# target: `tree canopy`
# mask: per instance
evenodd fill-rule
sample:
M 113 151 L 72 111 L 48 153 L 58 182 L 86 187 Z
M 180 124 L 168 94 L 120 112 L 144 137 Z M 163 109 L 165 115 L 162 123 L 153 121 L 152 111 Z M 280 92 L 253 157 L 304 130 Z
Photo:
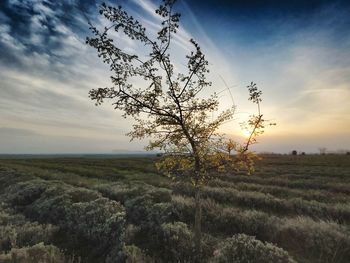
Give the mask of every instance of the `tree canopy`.
M 132 130 L 128 135 L 133 139 L 150 138 L 147 150 L 160 149 L 165 153 L 157 164 L 158 169 L 172 177 L 191 181 L 197 189 L 195 225 L 197 240 L 197 249 L 200 245 L 200 219 L 201 215 L 200 196 L 200 186 L 206 183 L 220 172 L 226 172 L 244 167 L 250 172 L 253 168 L 253 160 L 254 154 L 248 151 L 249 146 L 256 142 L 256 137 L 262 133 L 266 123 L 260 111 L 260 105 L 262 93 L 253 82 L 248 86 L 249 100 L 257 105 L 258 114 L 252 116 L 244 125 L 250 129 L 250 135 L 244 144 L 238 143 L 220 133 L 219 129 L 222 124 L 232 119 L 235 109 L 235 105 L 219 113 L 219 97 L 215 92 L 206 97 L 201 95 L 202 91 L 213 84 L 206 78 L 209 71 L 207 59 L 200 46 L 193 38 L 189 40 L 193 48 L 189 54 L 184 55 L 187 61 L 186 70 L 179 73 L 170 54 L 170 49 L 173 38 L 179 29 L 180 14 L 174 11 L 175 0 L 164 0 L 155 12 L 162 18 L 160 29 L 154 39 L 141 23 L 126 12 L 121 6 L 113 7 L 102 4 L 100 14 L 111 24 L 100 30 L 90 23 L 90 28 L 95 36 L 87 38 L 87 43 L 96 49 L 99 57 L 110 66 L 112 87 L 94 89 L 90 91 L 90 97 L 98 106 L 106 99 L 112 100 L 115 109 L 121 110 L 124 117 L 132 117 L 135 122 Z M 148 50 L 148 54 L 136 53 L 131 53 L 121 49 L 119 44 L 114 41 L 111 31 L 122 33 L 128 38 L 142 45 Z M 135 79 L 142 79 L 142 84 L 135 85 Z
M 221 124 L 233 118 L 235 106 L 217 114 L 214 119 L 212 113 L 218 113 L 219 100 L 216 92 L 206 98 L 199 95 L 202 90 L 213 85 L 206 77 L 209 71 L 208 62 L 198 43 L 194 39 L 189 40 L 193 47 L 193 51 L 186 55 L 187 63 L 187 72 L 177 72 L 169 51 L 173 36 L 178 31 L 180 14 L 173 11 L 174 1 L 165 0 L 155 12 L 164 19 L 155 39 L 151 39 L 145 27 L 131 16 L 120 6 L 116 8 L 102 4 L 100 14 L 110 21 L 111 25 L 100 30 L 91 25 L 94 36 L 87 38 L 87 43 L 96 49 L 103 61 L 108 64 L 113 73 L 111 77 L 112 87 L 94 89 L 90 91 L 90 96 L 97 104 L 101 104 L 106 99 L 111 99 L 115 108 L 123 111 L 123 117 L 132 116 L 135 121 L 133 129 L 128 135 L 133 139 L 151 138 L 147 150 L 160 149 L 167 153 L 157 166 L 171 176 L 190 176 L 194 184 L 200 183 L 209 176 L 208 171 L 215 170 L 221 171 L 228 167 L 233 168 L 243 165 L 251 167 L 247 151 L 249 146 L 256 141 L 256 136 L 262 132 L 264 121 L 260 112 L 261 91 L 258 90 L 256 84 L 252 83 L 248 86 L 250 95 L 249 99 L 260 107 L 258 115 L 254 115 L 245 125 L 251 127 L 251 135 L 243 146 L 225 138 L 218 130 Z M 121 50 L 110 34 L 111 30 L 124 33 L 126 37 L 143 44 L 149 49 L 148 59 L 142 60 L 143 54 L 134 54 Z M 145 86 L 141 87 L 133 84 L 133 79 L 142 77 Z M 242 158 L 235 158 L 240 161 L 233 162 L 230 153 L 234 151 Z

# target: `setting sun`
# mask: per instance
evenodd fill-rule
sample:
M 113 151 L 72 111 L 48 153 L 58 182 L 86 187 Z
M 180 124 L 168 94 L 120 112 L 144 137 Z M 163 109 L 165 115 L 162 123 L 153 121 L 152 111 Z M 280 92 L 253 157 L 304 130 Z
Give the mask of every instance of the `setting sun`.
M 242 128 L 241 133 L 243 136 L 243 137 L 247 138 L 251 135 L 251 131 L 247 129 L 243 129 Z

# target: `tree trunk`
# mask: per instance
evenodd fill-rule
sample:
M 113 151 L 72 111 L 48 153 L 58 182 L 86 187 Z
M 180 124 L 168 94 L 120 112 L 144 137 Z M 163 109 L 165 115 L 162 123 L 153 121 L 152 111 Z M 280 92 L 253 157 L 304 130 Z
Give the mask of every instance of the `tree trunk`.
M 183 124 L 182 126 L 183 130 L 191 146 L 193 151 L 193 155 L 195 162 L 195 214 L 194 231 L 195 253 L 195 261 L 196 263 L 200 263 L 201 262 L 202 252 L 202 247 L 201 240 L 202 242 L 201 220 L 202 215 L 201 200 L 201 195 L 200 197 L 201 191 L 201 165 L 200 158 L 198 154 L 196 144 L 195 142 Z
M 202 212 L 201 201 L 201 190 L 199 185 L 198 184 L 195 188 L 195 223 L 194 228 L 195 248 L 196 258 L 196 262 L 200 262 L 202 253 L 202 246 L 201 242 L 202 238 L 201 223 Z

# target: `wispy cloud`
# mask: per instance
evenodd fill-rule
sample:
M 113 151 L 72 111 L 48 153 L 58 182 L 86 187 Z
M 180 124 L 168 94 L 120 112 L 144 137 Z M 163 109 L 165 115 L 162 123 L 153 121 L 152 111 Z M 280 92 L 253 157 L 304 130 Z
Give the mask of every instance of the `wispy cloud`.
M 185 55 L 192 47 L 188 40 L 193 37 L 200 43 L 210 62 L 211 70 L 209 78 L 215 82 L 209 93 L 222 90 L 225 86 L 219 76 L 223 77 L 229 86 L 236 85 L 232 91 L 239 107 L 237 117 L 241 122 L 254 110 L 249 104 L 244 86 L 255 80 L 264 91 L 263 109 L 266 116 L 278 122 L 278 126 L 269 132 L 273 137 L 269 137 L 258 146 L 281 150 L 291 148 L 290 144 L 283 146 L 283 140 L 298 137 L 302 145 L 312 135 L 313 143 L 308 145 L 309 150 L 338 133 L 339 140 L 347 142 L 343 137 L 350 132 L 349 106 L 350 94 L 350 20 L 347 16 L 349 8 L 340 9 L 335 3 L 316 9 L 304 16 L 297 15 L 274 18 L 267 16 L 248 22 L 249 14 L 228 19 L 226 24 L 218 22 L 223 14 L 209 13 L 213 10 L 201 11 L 198 5 L 195 13 L 188 1 L 178 1 L 177 6 L 183 15 L 180 31 L 173 39 L 175 45 L 171 49 L 179 69 L 185 68 Z M 130 129 L 131 121 L 122 119 L 109 104 L 96 108 L 86 94 L 91 88 L 110 86 L 108 67 L 98 59 L 94 50 L 85 45 L 85 36 L 89 33 L 85 14 L 99 27 L 107 24 L 98 14 L 97 9 L 100 1 L 66 0 L 61 1 L 45 0 L 12 0 L 0 3 L 0 117 L 1 135 L 0 148 L 10 150 L 12 145 L 16 152 L 27 151 L 43 152 L 84 151 L 110 151 L 119 146 L 123 148 L 143 149 L 139 144 L 130 144 L 124 134 Z M 158 2 L 148 0 L 121 1 L 147 28 L 150 34 L 156 36 L 162 18 L 153 12 Z M 136 52 L 143 48 L 119 33 L 114 33 L 117 43 L 128 52 Z M 227 93 L 221 98 L 224 108 L 233 104 Z M 236 129 L 231 124 L 224 128 L 229 131 Z M 258 30 L 263 29 L 264 35 L 258 34 Z M 40 141 L 44 146 L 36 148 Z M 280 134 L 290 134 L 286 138 Z

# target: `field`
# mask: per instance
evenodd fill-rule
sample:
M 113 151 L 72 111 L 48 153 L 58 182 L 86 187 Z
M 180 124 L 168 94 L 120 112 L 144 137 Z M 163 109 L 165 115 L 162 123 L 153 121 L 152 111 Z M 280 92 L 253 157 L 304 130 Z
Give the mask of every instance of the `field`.
M 156 157 L 101 157 L 9 158 L 0 160 L 0 262 L 77 262 L 193 262 L 192 228 L 194 216 L 194 193 L 191 185 L 172 181 L 156 172 L 153 162 Z M 350 262 L 350 155 L 306 155 L 302 156 L 266 155 L 256 164 L 256 172 L 250 176 L 242 173 L 228 174 L 211 181 L 209 185 L 203 188 L 203 262 L 237 262 L 232 259 L 225 261 L 225 257 L 240 254 L 252 260 L 240 262 Z

